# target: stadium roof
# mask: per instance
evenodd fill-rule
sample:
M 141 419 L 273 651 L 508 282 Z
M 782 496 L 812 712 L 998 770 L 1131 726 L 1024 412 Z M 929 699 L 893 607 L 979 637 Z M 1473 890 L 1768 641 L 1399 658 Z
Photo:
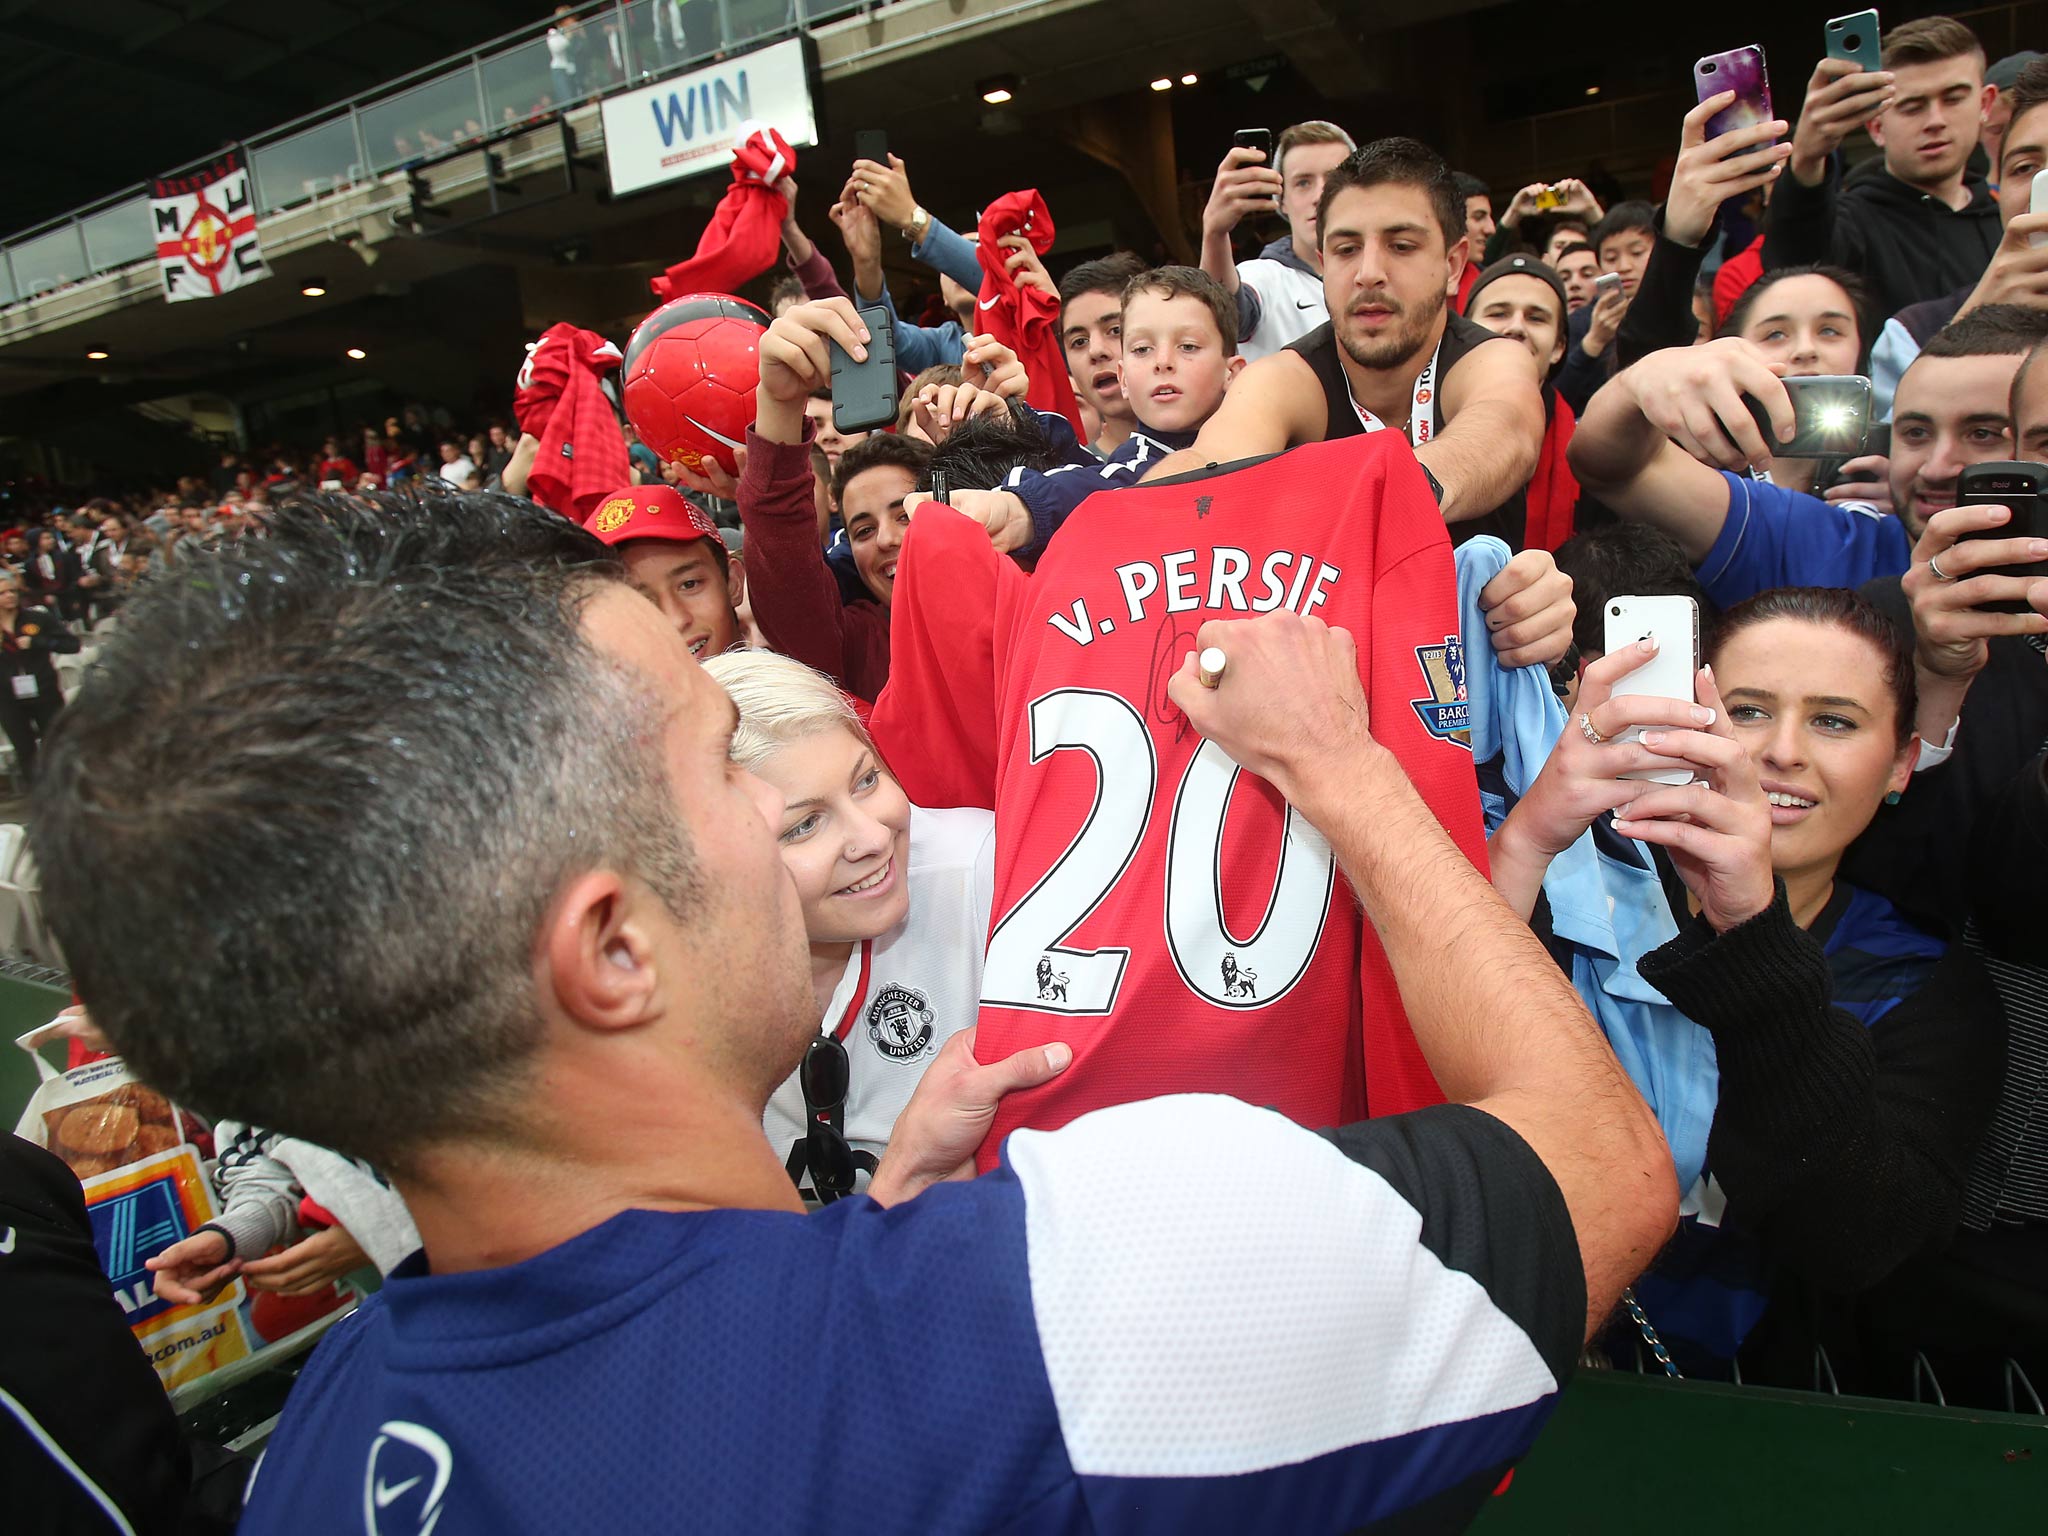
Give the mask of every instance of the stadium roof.
M 258 132 L 545 17 L 548 5 L 530 0 L 437 0 L 431 5 L 375 0 L 98 0 L 86 5 L 56 5 L 47 0 L 0 0 L 0 140 L 10 144 L 7 218 L 10 229 L 25 228 L 117 188 L 208 155 L 225 143 Z

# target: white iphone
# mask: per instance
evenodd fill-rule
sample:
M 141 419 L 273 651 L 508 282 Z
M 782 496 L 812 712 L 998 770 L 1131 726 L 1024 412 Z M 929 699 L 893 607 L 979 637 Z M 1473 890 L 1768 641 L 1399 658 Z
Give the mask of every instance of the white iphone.
M 1615 682 L 1611 696 L 1647 696 L 1696 702 L 1694 681 L 1700 665 L 1699 619 L 1697 602 L 1689 596 L 1618 596 L 1608 599 L 1605 617 L 1605 652 L 1611 655 L 1651 635 L 1658 643 L 1656 654 Z M 1619 777 L 1675 785 L 1691 784 L 1696 776 L 1688 769 L 1634 770 Z M 1619 742 L 1639 739 L 1642 728 L 1632 727 L 1613 738 Z
M 2031 183 L 2029 213 L 2038 215 L 2048 211 L 2048 168 L 2034 174 Z M 2038 233 L 2030 237 L 2030 244 L 2036 248 L 2048 243 L 2048 234 Z

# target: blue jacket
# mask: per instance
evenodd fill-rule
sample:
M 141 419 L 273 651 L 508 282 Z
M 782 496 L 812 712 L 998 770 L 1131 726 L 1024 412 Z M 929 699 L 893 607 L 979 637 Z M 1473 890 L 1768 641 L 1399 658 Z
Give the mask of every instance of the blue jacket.
M 910 253 L 913 258 L 950 277 L 971 293 L 978 293 L 984 277 L 974 245 L 935 217 L 931 217 L 923 239 L 911 246 Z
M 1044 472 L 1021 467 L 1013 470 L 1002 486 L 1020 497 L 1031 514 L 1034 530 L 1033 543 L 1022 553 L 1036 555 L 1082 502 L 1097 491 L 1134 486 L 1167 454 L 1193 445 L 1197 431 L 1173 432 L 1138 429 L 1106 458 L 1079 444 L 1068 421 L 1055 413 L 1035 412 L 1054 450 L 1065 459 Z
M 1619 1060 L 1656 1114 L 1670 1148 L 1680 1191 L 1690 1190 L 1701 1175 L 1718 1095 L 1718 1067 L 1710 1034 L 1676 1009 L 1636 972 L 1636 961 L 1678 934 L 1654 864 L 1645 851 L 1598 824 L 1552 861 L 1543 885 L 1556 938 L 1569 952 L 1571 981 L 1603 1028 Z M 1477 601 L 1482 588 L 1509 562 L 1507 546 L 1489 535 L 1469 539 L 1455 551 L 1474 754 L 1489 836 L 1535 779 L 1567 722 L 1543 667 L 1501 668 Z

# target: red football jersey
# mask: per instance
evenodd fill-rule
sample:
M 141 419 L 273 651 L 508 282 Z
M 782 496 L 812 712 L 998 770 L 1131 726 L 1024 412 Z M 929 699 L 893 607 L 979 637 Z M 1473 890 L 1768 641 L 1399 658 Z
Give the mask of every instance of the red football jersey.
M 1333 1125 L 1441 1101 L 1409 1029 L 1389 967 L 1323 839 L 1273 791 L 1192 730 L 1165 690 L 1205 621 L 1291 608 L 1352 632 L 1376 738 L 1391 749 L 1462 850 L 1484 869 L 1484 841 L 1469 743 L 1453 562 L 1441 515 L 1408 444 L 1386 432 L 1306 446 L 1247 467 L 1102 493 L 1082 505 L 1027 577 L 970 520 L 936 507 L 920 512 L 906 543 L 893 602 L 891 673 L 869 725 L 915 804 L 997 810 L 995 896 L 975 1054 L 985 1062 L 1052 1039 L 1070 1043 L 1076 1059 L 1052 1084 L 1005 1098 L 980 1158 L 985 1169 L 1010 1129 L 1056 1127 L 1097 1107 L 1164 1093 L 1213 1091 L 1277 1109 L 1304 1125 Z

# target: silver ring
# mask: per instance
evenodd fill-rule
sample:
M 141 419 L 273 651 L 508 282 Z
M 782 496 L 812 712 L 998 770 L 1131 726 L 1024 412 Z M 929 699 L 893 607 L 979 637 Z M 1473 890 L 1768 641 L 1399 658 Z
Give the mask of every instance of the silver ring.
M 1954 582 L 1957 578 L 1942 570 L 1938 562 L 1938 557 L 1931 556 L 1929 562 L 1930 571 L 1937 580 L 1944 582 Z
M 1596 747 L 1605 744 L 1607 739 L 1592 725 L 1589 713 L 1582 712 L 1578 718 L 1577 724 L 1582 734 L 1589 743 Z

